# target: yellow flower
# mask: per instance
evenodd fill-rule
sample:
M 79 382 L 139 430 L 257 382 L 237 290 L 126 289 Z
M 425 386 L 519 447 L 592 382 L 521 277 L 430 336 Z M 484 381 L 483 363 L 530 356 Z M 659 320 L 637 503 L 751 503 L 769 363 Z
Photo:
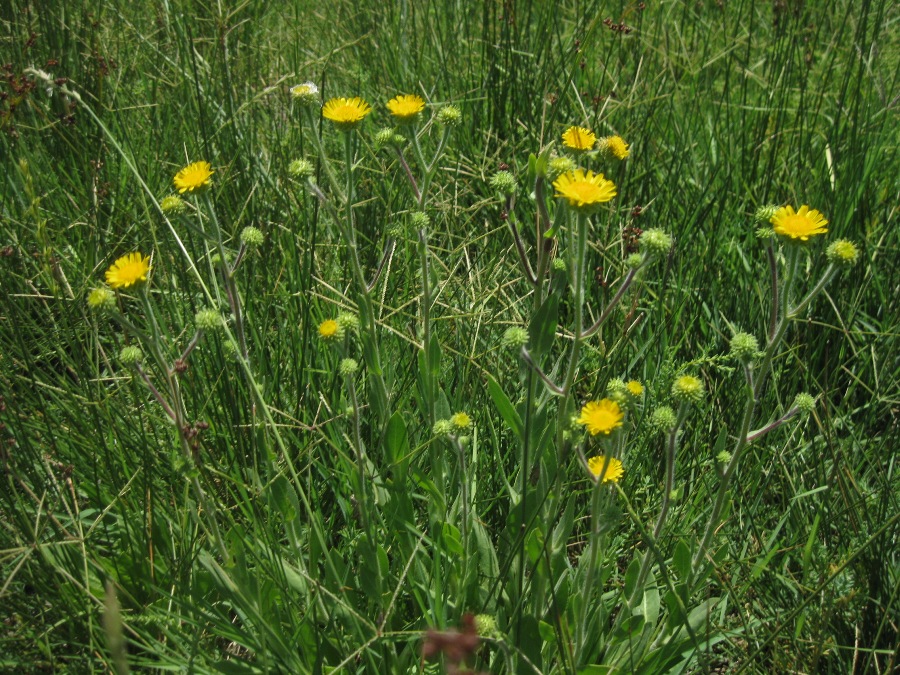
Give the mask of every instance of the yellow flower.
M 641 395 L 643 393 L 644 389 L 643 385 L 639 381 L 635 380 L 631 380 L 627 383 L 626 387 L 631 394 L 636 397 Z
M 596 141 L 596 136 L 592 131 L 586 128 L 575 126 L 571 126 L 563 133 L 562 138 L 564 145 L 569 148 L 578 151 L 586 151 L 592 149 Z
M 105 273 L 106 282 L 112 289 L 125 288 L 146 281 L 150 268 L 150 257 L 144 258 L 140 252 L 133 252 L 117 259 Z
M 600 401 L 588 402 L 583 408 L 577 422 L 585 426 L 591 435 L 597 435 L 601 433 L 609 434 L 614 429 L 622 426 L 623 414 L 618 404 L 613 400 L 606 398 Z
M 600 204 L 610 201 L 616 194 L 616 188 L 613 182 L 607 179 L 601 174 L 595 174 L 591 171 L 586 172 L 582 169 L 578 169 L 560 176 L 553 184 L 557 191 L 555 196 L 565 198 L 571 207 L 583 213 L 588 214 L 596 211 Z
M 322 322 L 321 322 L 318 328 L 318 333 L 320 338 L 326 341 L 330 341 L 340 337 L 341 331 L 339 324 L 334 319 L 328 319 Z
M 602 138 L 600 144 L 601 149 L 621 160 L 623 160 L 629 156 L 628 144 L 619 135 Z
M 179 171 L 174 178 L 174 183 L 179 192 L 183 193 L 187 191 L 193 192 L 209 185 L 211 176 L 213 172 L 209 163 L 205 161 L 200 161 L 191 164 Z
M 349 131 L 355 128 L 365 117 L 371 111 L 371 107 L 362 99 L 358 97 L 350 98 L 341 98 L 332 98 L 324 104 L 322 112 L 323 116 L 334 123 L 340 130 Z
M 451 417 L 450 421 L 455 428 L 459 430 L 464 430 L 470 428 L 472 423 L 470 416 L 464 412 L 458 412 Z
M 607 463 L 607 457 L 602 455 L 588 459 L 588 467 L 592 474 L 599 479 L 601 483 L 610 482 L 618 482 L 624 472 L 622 464 L 617 458 L 609 458 Z M 604 466 L 606 469 L 604 473 Z M 601 478 L 601 471 L 603 474 Z
M 797 213 L 792 206 L 788 205 L 777 210 L 770 220 L 773 225 L 775 233 L 793 240 L 798 239 L 805 242 L 812 236 L 827 233 L 825 226 L 828 222 L 818 210 L 812 210 L 806 205 L 802 205 Z
M 387 102 L 387 106 L 391 114 L 401 123 L 407 123 L 415 121 L 419 114 L 424 108 L 425 104 L 424 100 L 418 95 L 399 95 Z

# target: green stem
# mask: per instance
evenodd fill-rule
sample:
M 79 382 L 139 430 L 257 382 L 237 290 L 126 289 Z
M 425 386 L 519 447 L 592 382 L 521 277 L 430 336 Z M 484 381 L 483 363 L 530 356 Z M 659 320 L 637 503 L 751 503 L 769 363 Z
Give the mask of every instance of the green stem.
M 422 299 L 421 310 L 423 326 L 423 340 L 425 392 L 424 392 L 429 425 L 433 426 L 435 422 L 434 408 L 435 404 L 435 396 L 434 375 L 431 362 L 431 324 L 430 319 L 431 303 L 430 284 L 428 264 L 428 257 L 427 234 L 423 227 L 418 231 L 420 260 L 422 279 Z

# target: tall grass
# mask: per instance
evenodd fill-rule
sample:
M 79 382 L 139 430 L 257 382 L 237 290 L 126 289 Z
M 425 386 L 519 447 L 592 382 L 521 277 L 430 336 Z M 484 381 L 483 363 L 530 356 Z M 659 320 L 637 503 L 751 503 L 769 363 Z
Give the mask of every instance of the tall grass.
M 491 672 L 602 672 L 616 657 L 622 671 L 889 672 L 898 664 L 898 481 L 896 473 L 898 362 L 897 8 L 881 0 L 801 2 L 627 2 L 341 3 L 282 6 L 278 3 L 31 3 L 12 0 L 3 16 L 0 221 L 0 371 L 3 474 L 0 597 L 5 608 L 0 664 L 11 670 L 189 669 L 199 672 L 421 672 L 425 630 L 458 628 L 468 613 L 492 616 L 498 624 L 469 663 Z M 619 493 L 595 491 L 570 442 L 563 456 L 537 437 L 527 467 L 512 419 L 528 410 L 529 370 L 499 339 L 541 312 L 522 273 L 505 217 L 517 219 L 532 255 L 535 203 L 527 161 L 574 123 L 630 142 L 629 160 L 603 167 L 620 194 L 596 221 L 586 254 L 586 306 L 597 315 L 621 282 L 627 235 L 658 226 L 675 236 L 674 252 L 641 276 L 612 319 L 583 349 L 572 403 L 601 398 L 610 378 L 638 379 L 647 386 L 643 406 L 631 412 Z M 770 433 L 747 450 L 699 582 L 683 585 L 685 551 L 695 554 L 720 483 L 714 457 L 736 436 L 743 410 L 740 367 L 725 357 L 734 329 L 766 335 L 771 291 L 764 244 L 756 236 L 752 213 L 767 203 L 811 204 L 829 219 L 829 237 L 853 239 L 862 262 L 835 280 L 787 332 L 756 425 L 776 419 L 800 390 L 819 397 L 813 416 Z M 200 158 L 216 168 L 210 199 L 232 255 L 246 225 L 261 228 L 266 243 L 247 255 L 236 275 L 249 348 L 247 360 L 234 359 L 228 334 L 204 336 L 179 379 L 189 423 L 206 422 L 193 457 L 161 407 L 116 355 L 136 338 L 84 301 L 114 259 L 135 249 L 154 255 L 149 292 L 171 360 L 194 335 L 194 314 L 210 304 L 230 315 L 209 241 L 190 225 L 210 216 L 202 200 L 178 218 L 158 209 L 178 169 Z M 342 352 L 316 338 L 321 321 L 362 307 L 340 218 L 287 170 L 294 158 L 314 160 L 318 185 L 332 198 L 317 135 L 337 174 L 344 175 L 342 136 L 318 117 L 305 125 L 288 88 L 311 79 L 326 97 L 360 95 L 377 107 L 358 133 L 354 250 L 368 275 L 393 251 L 371 298 L 391 407 L 379 421 L 370 392 L 374 371 L 353 338 Z M 451 102 L 463 110 L 430 189 L 427 247 L 409 223 L 417 206 L 394 154 L 375 149 L 374 130 L 391 122 L 383 103 L 397 93 L 418 93 L 434 111 Z M 665 445 L 649 419 L 687 362 L 709 390 L 681 429 L 674 498 L 662 538 L 649 537 L 663 498 Z M 576 309 L 571 294 L 560 289 L 558 329 L 549 335 L 544 365 L 567 353 Z M 432 422 L 462 410 L 475 420 L 462 451 L 432 434 Z M 628 564 L 646 554 L 653 565 L 636 624 L 622 595 L 636 592 Z M 512 214 L 487 181 L 506 164 L 522 184 Z M 364 365 L 352 384 L 338 372 L 344 355 Z M 533 419 L 555 419 L 557 402 L 551 396 Z M 580 644 L 574 619 L 582 609 L 589 629 Z M 567 227 L 556 255 L 564 260 L 573 247 Z M 425 309 L 438 351 L 422 340 Z M 803 270 L 813 281 L 822 268 L 815 254 Z M 429 153 L 440 136 L 436 125 L 422 139 Z M 595 594 L 582 596 L 590 560 Z M 144 316 L 137 301 L 123 302 L 130 315 Z

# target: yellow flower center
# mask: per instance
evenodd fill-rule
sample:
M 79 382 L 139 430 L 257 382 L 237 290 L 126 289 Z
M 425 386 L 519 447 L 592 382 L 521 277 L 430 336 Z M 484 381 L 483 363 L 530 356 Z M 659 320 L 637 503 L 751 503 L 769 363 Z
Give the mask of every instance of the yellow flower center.
M 811 209 L 806 205 L 802 205 L 796 213 L 792 206 L 788 205 L 777 210 L 771 219 L 775 233 L 788 238 L 805 242 L 812 236 L 827 233 L 826 226 L 828 222 L 818 210 Z
M 416 117 L 424 108 L 425 104 L 424 100 L 417 95 L 399 95 L 387 103 L 387 106 L 392 115 L 402 121 L 406 121 Z
M 146 280 L 150 269 L 150 257 L 144 258 L 140 252 L 134 252 L 117 259 L 105 274 L 106 281 L 111 288 L 125 288 Z
M 339 325 L 335 320 L 329 319 L 324 321 L 319 325 L 318 330 L 320 337 L 324 339 L 328 339 L 336 337 L 339 331 Z

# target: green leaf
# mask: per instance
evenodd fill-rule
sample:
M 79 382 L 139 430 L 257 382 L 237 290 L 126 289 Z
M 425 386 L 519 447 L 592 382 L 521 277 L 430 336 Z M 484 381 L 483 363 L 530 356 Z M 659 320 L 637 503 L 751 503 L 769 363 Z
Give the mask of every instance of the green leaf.
M 441 535 L 441 541 L 445 550 L 452 555 L 457 556 L 462 556 L 464 552 L 459 529 L 449 523 L 444 522 L 442 526 Z
M 625 578 L 625 597 L 630 598 L 633 596 L 636 589 L 641 564 L 638 556 L 633 558 L 626 571 Z
M 390 464 L 395 464 L 400 462 L 409 455 L 410 451 L 407 428 L 400 412 L 395 412 L 391 417 L 386 428 L 385 439 L 385 446 L 387 459 Z
M 689 577 L 691 568 L 691 562 L 692 554 L 686 542 L 682 539 L 676 544 L 672 559 L 673 565 L 678 574 L 680 579 L 685 580 Z
M 536 527 L 526 536 L 526 552 L 531 563 L 534 564 L 540 559 L 545 543 L 543 534 L 539 528 L 540 527 Z
M 432 333 L 428 353 L 428 363 L 432 374 L 436 376 L 440 376 L 441 366 L 441 346 L 436 334 Z
M 552 625 L 548 623 L 543 621 L 539 621 L 539 632 L 544 642 L 554 642 L 556 639 L 556 634 L 554 629 Z
M 488 387 L 488 391 L 501 416 L 509 427 L 513 430 L 521 440 L 524 432 L 523 424 L 521 418 L 508 398 L 494 378 L 488 375 L 487 381 Z

